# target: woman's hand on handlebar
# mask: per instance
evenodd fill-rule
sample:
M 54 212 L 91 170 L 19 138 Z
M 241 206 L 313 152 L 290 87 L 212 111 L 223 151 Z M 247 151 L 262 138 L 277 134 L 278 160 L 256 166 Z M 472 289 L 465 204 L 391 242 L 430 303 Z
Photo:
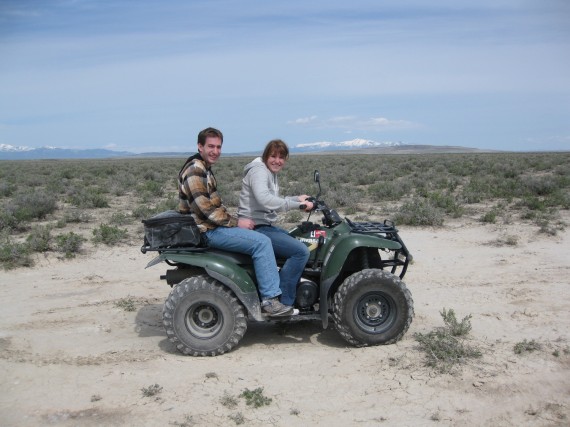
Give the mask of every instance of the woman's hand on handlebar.
M 309 212 L 315 209 L 316 207 L 316 200 L 314 197 L 306 195 L 300 195 L 299 197 L 298 195 L 298 200 L 303 203 L 300 205 L 300 209 L 306 211 L 304 212 Z

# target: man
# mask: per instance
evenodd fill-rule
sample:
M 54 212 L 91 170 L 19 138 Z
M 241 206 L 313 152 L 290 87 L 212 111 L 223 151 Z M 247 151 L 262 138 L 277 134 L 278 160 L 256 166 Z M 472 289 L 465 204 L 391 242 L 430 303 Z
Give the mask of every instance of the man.
M 217 183 L 211 168 L 220 158 L 223 141 L 223 135 L 219 130 L 212 128 L 206 128 L 199 133 L 197 143 L 198 153 L 187 160 L 179 174 L 179 212 L 184 213 L 191 213 L 195 220 L 200 230 L 205 236 L 210 247 L 247 254 L 252 257 L 260 295 L 262 311 L 272 316 L 289 316 L 293 314 L 293 308 L 282 304 L 278 299 L 281 294 L 278 271 L 270 239 L 264 235 L 248 229 L 246 224 L 229 214 L 217 191 Z

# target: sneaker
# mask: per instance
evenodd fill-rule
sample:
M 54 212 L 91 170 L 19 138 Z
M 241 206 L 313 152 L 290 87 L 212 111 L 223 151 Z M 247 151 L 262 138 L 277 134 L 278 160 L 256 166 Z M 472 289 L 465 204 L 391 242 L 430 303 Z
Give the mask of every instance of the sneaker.
M 292 315 L 294 316 L 299 314 L 299 310 L 297 308 L 293 308 L 293 312 Z
M 263 301 L 261 307 L 263 312 L 273 317 L 290 316 L 294 313 L 293 307 L 287 306 L 282 304 L 277 297 L 271 299 Z

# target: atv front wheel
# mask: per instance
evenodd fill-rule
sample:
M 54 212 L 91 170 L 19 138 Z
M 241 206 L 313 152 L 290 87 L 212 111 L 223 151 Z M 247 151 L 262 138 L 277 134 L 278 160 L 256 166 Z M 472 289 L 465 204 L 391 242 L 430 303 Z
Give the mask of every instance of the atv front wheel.
M 410 326 L 414 314 L 411 294 L 400 278 L 386 271 L 378 269 L 366 269 L 349 276 L 340 286 L 334 297 L 333 310 L 333 318 L 337 329 L 343 338 L 352 345 L 361 346 L 394 343 L 401 339 Z
M 247 329 L 247 323 L 243 306 L 231 291 L 219 282 L 206 275 L 201 275 L 186 279 L 174 286 L 163 307 L 163 323 L 168 337 L 182 353 L 194 356 L 216 356 L 229 351 L 235 347 L 243 337 Z

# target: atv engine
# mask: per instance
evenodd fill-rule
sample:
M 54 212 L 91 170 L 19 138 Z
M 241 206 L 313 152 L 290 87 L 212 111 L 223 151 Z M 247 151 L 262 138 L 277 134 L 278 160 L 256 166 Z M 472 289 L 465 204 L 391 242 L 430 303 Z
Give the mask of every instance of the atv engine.
M 319 290 L 318 285 L 314 282 L 305 278 L 301 278 L 297 286 L 297 293 L 296 298 L 295 305 L 301 309 L 310 309 L 317 301 L 319 297 Z

